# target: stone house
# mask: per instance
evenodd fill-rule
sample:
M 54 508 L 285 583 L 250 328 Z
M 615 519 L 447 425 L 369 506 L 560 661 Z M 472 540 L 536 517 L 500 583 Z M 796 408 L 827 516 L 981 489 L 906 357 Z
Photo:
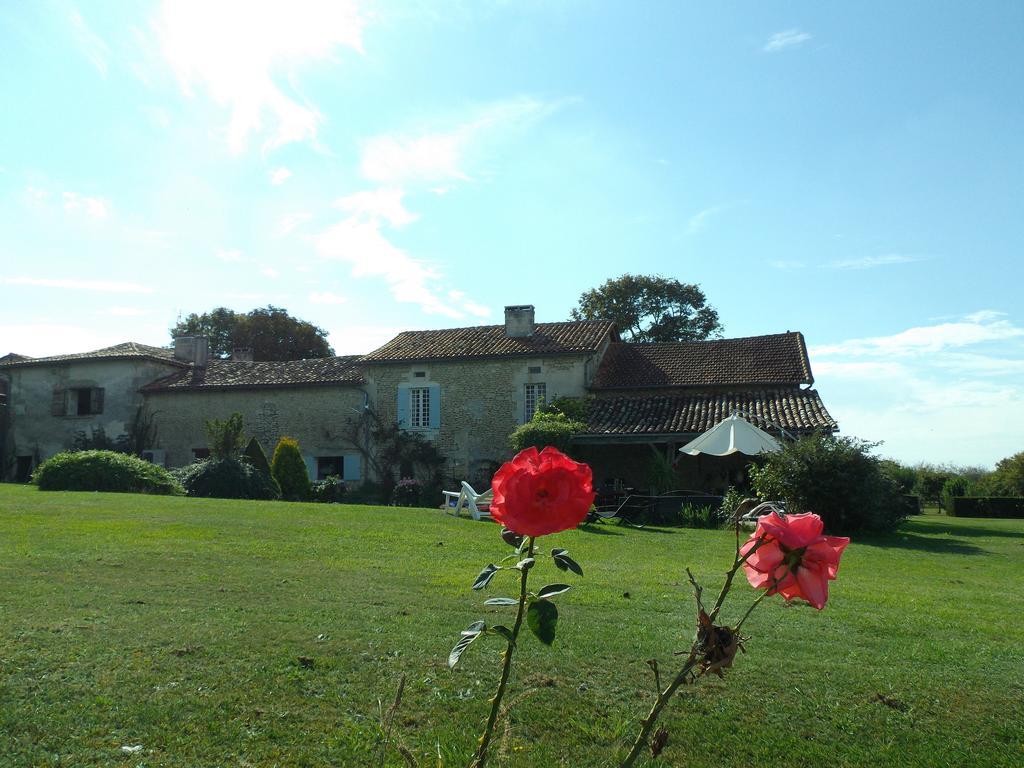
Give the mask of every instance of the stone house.
M 208 358 L 205 339 L 178 339 L 174 351 L 128 344 L 79 355 L 0 361 L 0 393 L 9 388 L 8 447 L 18 459 L 15 475 L 68 445 L 72 432 L 100 422 L 110 435 L 125 429 L 140 406 L 157 428 L 157 442 L 149 456 L 171 467 L 188 463 L 206 452 L 203 421 L 242 412 L 249 434 L 257 436 L 268 453 L 283 434 L 299 440 L 312 480 L 337 473 L 354 482 L 372 478 L 366 458 L 373 445 L 359 444 L 348 425 L 366 413 L 430 440 L 446 458 L 445 476 L 485 485 L 500 462 L 509 459 L 508 434 L 529 419 L 540 404 L 563 396 L 588 399 L 588 430 L 577 438 L 579 453 L 594 466 L 598 480 L 625 478 L 640 482 L 654 453 L 674 459 L 676 448 L 738 409 L 766 429 L 794 434 L 838 428 L 815 392 L 806 347 L 800 333 L 674 344 L 622 343 L 612 323 L 603 321 L 535 322 L 533 306 L 509 306 L 502 325 L 404 332 L 367 355 L 287 362 L 257 362 L 237 356 L 230 360 Z M 81 389 L 101 389 L 102 414 L 92 414 Z M 59 396 L 76 416 L 57 415 Z M 703 466 L 695 468 L 694 483 L 707 481 Z

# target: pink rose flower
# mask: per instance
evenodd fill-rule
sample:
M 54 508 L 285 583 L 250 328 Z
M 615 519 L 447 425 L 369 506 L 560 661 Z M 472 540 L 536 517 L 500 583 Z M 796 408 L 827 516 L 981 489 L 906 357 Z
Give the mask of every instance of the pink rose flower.
M 841 554 L 849 542 L 849 538 L 823 535 L 823 522 L 819 516 L 812 513 L 784 515 L 773 512 L 760 518 L 753 534 L 741 549 L 741 555 L 746 555 L 762 537 L 764 541 L 743 565 L 750 585 L 757 589 L 767 589 L 767 595 L 781 594 L 787 601 L 798 598 L 806 601 L 819 610 L 823 609 L 828 599 L 828 581 L 836 578 Z

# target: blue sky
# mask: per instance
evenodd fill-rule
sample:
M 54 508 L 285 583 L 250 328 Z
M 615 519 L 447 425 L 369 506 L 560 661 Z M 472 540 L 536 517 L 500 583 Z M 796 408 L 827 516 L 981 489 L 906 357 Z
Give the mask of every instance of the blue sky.
M 327 329 L 338 353 L 368 352 L 399 330 L 500 322 L 504 304 L 534 303 L 540 321 L 565 319 L 581 292 L 623 272 L 658 273 L 702 285 L 730 337 L 801 329 L 809 342 L 817 387 L 845 433 L 885 442 L 880 452 L 905 460 L 989 464 L 1024 447 L 1024 312 L 1021 299 L 1024 245 L 1024 5 L 1017 2 L 837 3 L 381 2 L 45 2 L 0 4 L 0 80 L 6 117 L 0 122 L 0 350 L 36 355 L 83 350 L 130 339 L 162 345 L 177 315 L 224 305 L 243 311 L 272 302 Z

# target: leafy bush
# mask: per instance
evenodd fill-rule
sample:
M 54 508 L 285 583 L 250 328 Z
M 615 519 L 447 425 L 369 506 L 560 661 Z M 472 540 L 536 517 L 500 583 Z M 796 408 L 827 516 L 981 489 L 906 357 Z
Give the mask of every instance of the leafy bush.
M 911 494 L 918 480 L 918 469 L 904 465 L 897 461 L 889 459 L 884 459 L 879 462 L 882 470 L 895 482 L 901 493 L 906 494 Z
M 70 491 L 100 491 L 146 493 L 162 495 L 183 495 L 183 489 L 167 470 L 137 457 L 117 452 L 101 450 L 82 451 L 59 453 L 37 467 L 31 479 L 41 490 Z
M 786 500 L 790 512 L 814 512 L 821 516 L 828 532 L 839 534 L 861 531 L 887 531 L 895 529 L 906 517 L 908 507 L 894 481 L 882 470 L 880 460 L 870 452 L 876 445 L 855 438 L 830 435 L 814 435 L 785 444 L 782 451 L 769 454 L 761 467 L 750 470 L 754 487 L 760 498 L 768 500 Z
M 995 469 L 985 480 L 986 491 L 993 496 L 1017 496 L 1024 497 L 1024 452 L 1020 452 L 998 462 Z
M 209 458 L 191 464 L 173 471 L 173 473 L 189 497 L 268 500 L 279 499 L 282 493 L 273 478 L 261 472 L 251 465 L 234 458 Z
M 575 434 L 586 430 L 587 426 L 584 422 L 571 419 L 562 412 L 547 413 L 539 409 L 531 420 L 516 428 L 509 437 L 510 446 L 515 453 L 532 446 L 540 450 L 547 446 L 552 446 L 570 455 L 570 442 Z
M 242 413 L 234 412 L 226 420 L 214 419 L 205 420 L 204 424 L 211 456 L 218 459 L 233 458 L 237 457 L 241 451 L 244 440 L 244 425 Z
M 398 506 L 413 507 L 420 506 L 423 493 L 423 486 L 421 482 L 414 478 L 401 478 L 394 488 L 392 500 Z
M 282 437 L 276 446 L 271 466 L 273 477 L 280 486 L 282 498 L 289 501 L 304 501 L 310 498 L 311 487 L 308 473 L 300 451 L 298 441 L 287 437 Z
M 321 503 L 341 503 L 344 499 L 347 489 L 345 481 L 340 477 L 336 475 L 331 475 L 326 478 L 313 484 L 312 489 L 312 500 Z
M 698 497 L 694 499 L 678 496 L 666 496 L 651 501 L 651 503 L 637 508 L 623 510 L 624 516 L 630 523 L 648 525 L 695 528 L 719 528 L 727 515 L 718 497 Z
M 943 485 L 941 495 L 942 508 L 948 513 L 952 512 L 953 504 L 953 499 L 957 497 L 964 497 L 970 495 L 972 490 L 968 481 L 962 477 L 953 476 L 948 478 Z

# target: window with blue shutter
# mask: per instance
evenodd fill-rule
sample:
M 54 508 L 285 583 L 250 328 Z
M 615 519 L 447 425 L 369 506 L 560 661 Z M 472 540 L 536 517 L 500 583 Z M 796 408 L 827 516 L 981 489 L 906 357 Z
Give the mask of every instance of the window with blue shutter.
M 429 385 L 429 427 L 432 429 L 440 429 L 440 385 L 435 383 Z
M 361 478 L 361 456 L 357 454 L 344 455 L 344 460 L 343 479 L 346 481 L 359 481 Z

